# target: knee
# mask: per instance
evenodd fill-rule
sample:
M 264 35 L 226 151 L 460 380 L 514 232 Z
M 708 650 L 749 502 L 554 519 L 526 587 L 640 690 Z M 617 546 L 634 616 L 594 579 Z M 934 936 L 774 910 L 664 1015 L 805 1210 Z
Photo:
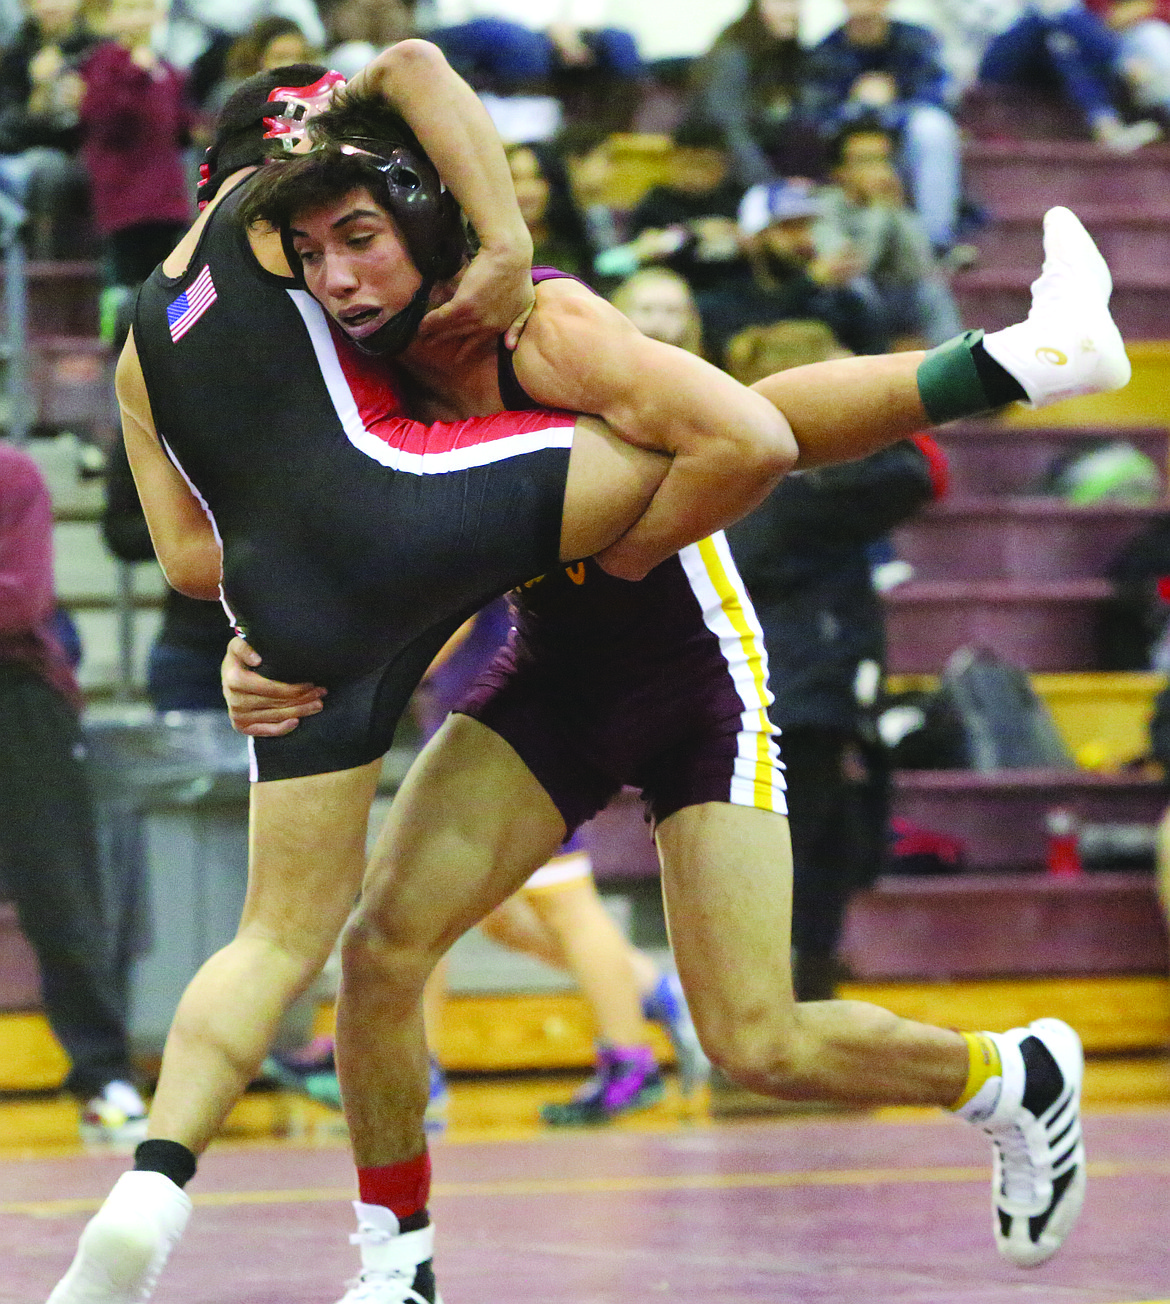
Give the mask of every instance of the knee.
M 364 986 L 374 985 L 389 990 L 419 994 L 439 957 L 417 943 L 386 927 L 376 915 L 365 911 L 359 905 L 343 930 L 340 949 L 343 975 L 346 983 Z
M 702 1045 L 712 1064 L 733 1081 L 749 1090 L 765 1095 L 798 1097 L 802 1094 L 793 1006 L 768 1010 L 742 1011 L 731 1018 L 723 1018 L 705 1027 L 697 1025 Z
M 917 105 L 909 113 L 904 127 L 907 143 L 918 149 L 935 151 L 944 150 L 957 152 L 959 147 L 959 133 L 957 125 L 951 115 L 941 108 L 933 105 Z

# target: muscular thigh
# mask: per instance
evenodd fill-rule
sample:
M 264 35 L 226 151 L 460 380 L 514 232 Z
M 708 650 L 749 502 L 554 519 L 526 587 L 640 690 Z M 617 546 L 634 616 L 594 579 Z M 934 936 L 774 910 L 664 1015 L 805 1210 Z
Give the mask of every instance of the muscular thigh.
M 723 803 L 711 802 L 682 809 L 663 821 L 656 833 L 671 942 L 691 1008 L 701 1031 L 716 1032 L 776 1015 L 777 1006 L 791 1006 L 790 939 L 792 864 L 787 818 L 774 812 Z
M 565 835 L 565 824 L 550 797 L 510 746 L 490 729 L 465 715 L 451 716 L 415 761 L 394 801 L 367 870 L 362 897 L 363 913 L 376 917 L 381 934 L 405 945 L 439 954 L 513 892 L 558 849 Z
M 369 810 L 381 771 L 380 760 L 349 770 L 254 785 L 251 789 L 249 879 L 240 932 L 266 938 L 293 952 L 324 960 L 357 896 L 364 866 Z

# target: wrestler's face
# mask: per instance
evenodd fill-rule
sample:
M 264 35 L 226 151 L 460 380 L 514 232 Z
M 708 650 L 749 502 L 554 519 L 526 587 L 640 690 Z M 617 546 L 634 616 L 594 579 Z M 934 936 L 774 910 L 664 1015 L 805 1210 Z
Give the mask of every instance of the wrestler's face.
M 424 280 L 413 263 L 393 218 L 375 202 L 368 190 L 360 187 L 334 203 L 296 214 L 290 228 L 293 245 L 302 262 L 304 278 L 309 291 L 350 336 L 358 340 L 372 334 L 408 304 Z

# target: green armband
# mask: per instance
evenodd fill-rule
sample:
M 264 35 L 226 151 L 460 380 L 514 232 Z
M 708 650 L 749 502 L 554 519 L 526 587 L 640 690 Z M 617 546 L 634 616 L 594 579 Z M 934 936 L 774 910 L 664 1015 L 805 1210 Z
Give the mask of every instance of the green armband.
M 987 394 L 972 355 L 972 348 L 983 340 L 984 331 L 970 330 L 927 352 L 917 371 L 917 383 L 920 397 L 930 421 L 936 425 L 986 412 L 994 406 Z

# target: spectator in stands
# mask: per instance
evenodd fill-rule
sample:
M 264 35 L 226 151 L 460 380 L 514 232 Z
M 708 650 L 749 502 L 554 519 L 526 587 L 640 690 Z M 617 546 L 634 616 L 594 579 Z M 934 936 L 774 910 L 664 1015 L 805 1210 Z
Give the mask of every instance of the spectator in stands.
M 846 248 L 829 258 L 818 257 L 813 231 L 820 212 L 812 185 L 801 178 L 751 188 L 745 195 L 739 210 L 739 231 L 747 256 L 744 272 L 717 289 L 697 295 L 707 345 L 714 360 L 723 364 L 730 339 L 746 327 L 796 319 L 811 319 L 825 323 L 840 343 L 855 353 L 885 352 L 887 342 L 881 317 L 873 302 L 851 284 L 861 274 L 860 258 Z
M 662 264 L 682 274 L 698 294 L 721 286 L 742 260 L 737 240 L 737 214 L 743 190 L 733 176 L 722 129 L 700 118 L 691 118 L 673 132 L 668 183 L 652 187 L 638 203 L 628 219 L 630 242 L 605 253 L 597 263 L 598 272 L 608 277 L 622 277 L 647 264 Z
M 328 65 L 350 78 L 384 48 L 400 40 L 416 35 L 415 0 L 324 0 L 320 7 L 327 34 L 326 43 Z
M 164 13 L 161 0 L 107 0 L 96 21 L 109 38 L 89 55 L 82 70 L 86 90 L 81 104 L 82 156 L 90 181 L 96 226 L 105 240 L 110 283 L 120 287 L 136 287 L 171 250 L 191 221 L 192 199 L 184 152 L 195 119 L 186 99 L 184 75 L 154 54 L 150 44 L 153 29 Z
M 649 267 L 634 273 L 621 283 L 610 296 L 611 301 L 643 334 L 700 356 L 705 356 L 702 337 L 702 322 L 694 295 L 685 279 L 667 268 Z
M 594 253 L 583 216 L 576 205 L 563 161 L 554 147 L 541 143 L 511 145 L 506 151 L 521 213 L 534 240 L 534 264 L 552 266 L 588 281 L 592 276 Z
M 555 145 L 564 162 L 575 203 L 582 216 L 591 244 L 599 253 L 615 247 L 622 242 L 627 225 L 623 217 L 610 202 L 613 167 L 611 134 L 597 124 L 575 123 L 567 126 L 556 136 Z
M 974 68 L 979 81 L 990 86 L 1042 87 L 1058 91 L 1078 110 L 1094 139 L 1116 152 L 1129 152 L 1157 139 L 1161 130 L 1149 119 L 1127 124 L 1120 109 L 1127 92 L 1124 83 L 1126 71 L 1120 40 L 1099 16 L 1089 10 L 1081 0 L 998 0 L 973 5 L 967 0 L 937 0 L 939 15 L 952 50 L 949 61 L 963 68 Z
M 907 177 L 909 193 L 933 246 L 942 252 L 954 245 L 961 196 L 959 131 L 948 110 L 949 79 L 940 61 L 937 38 L 925 28 L 889 18 L 889 0 L 845 0 L 848 19 L 813 50 L 807 75 L 812 107 L 823 130 L 833 130 L 851 118 L 878 116 L 889 129 L 898 133 L 901 144 L 899 164 Z
M 830 259 L 844 249 L 857 254 L 867 290 L 873 293 L 883 313 L 887 332 L 895 339 L 913 337 L 906 347 L 935 347 L 963 331 L 958 310 L 920 218 L 906 203 L 902 182 L 894 164 L 895 136 L 876 119 L 857 119 L 838 130 L 830 148 L 833 185 L 818 191 L 820 214 L 814 233 L 819 256 Z
M 26 0 L 26 17 L 14 40 L 0 55 L 0 188 L 25 207 L 29 215 L 28 244 L 33 257 L 69 256 L 84 247 L 84 233 L 76 218 L 87 210 L 85 173 L 75 158 L 80 143 L 79 110 L 84 88 L 77 68 L 98 40 L 81 16 L 81 0 Z
M 595 70 L 613 81 L 637 82 L 642 73 L 642 63 L 633 34 L 608 20 L 618 6 L 592 0 L 434 0 L 435 26 L 425 34 L 439 46 L 455 68 L 473 84 L 503 92 L 549 90 L 558 72 Z
M 708 53 L 695 64 L 693 111 L 719 125 L 724 133 L 735 177 L 742 189 L 784 176 L 820 177 L 824 164 L 816 123 L 807 112 L 805 86 L 809 55 L 798 39 L 800 0 L 751 0 L 743 14 L 721 32 Z
M 1165 127 L 1170 114 L 1170 0 L 1085 0 L 1088 9 L 1102 18 L 1119 39 L 1122 67 L 1131 88 L 1135 104 L 1140 108 L 1156 111 Z
M 0 752 L 0 873 L 17 909 L 21 927 L 38 956 L 46 1017 L 72 1064 L 64 1086 L 83 1103 L 82 1135 L 92 1140 L 135 1142 L 145 1136 L 145 1108 L 134 1086 L 126 1030 L 127 973 L 119 967 L 109 941 L 113 922 L 107 917 L 79 719 L 81 695 L 74 673 L 51 627 L 55 611 L 52 548 L 53 516 L 49 493 L 35 462 L 21 450 L 0 442 L 0 724 L 5 740 Z
M 905 441 L 866 458 L 785 478 L 757 510 L 727 531 L 728 541 L 763 628 L 775 701 L 768 714 L 781 730 L 794 861 L 793 906 L 794 983 L 797 1000 L 827 1000 L 835 995 L 837 952 L 848 901 L 855 889 L 873 881 L 882 866 L 887 831 L 889 774 L 877 735 L 874 709 L 885 660 L 884 614 L 872 583 L 867 547 L 928 503 L 934 491 L 931 460 L 913 442 Z M 749 385 L 772 371 L 841 355 L 831 331 L 817 322 L 792 322 L 740 335 L 729 354 L 729 371 Z
M 271 15 L 260 19 L 244 34 L 233 42 L 227 53 L 223 80 L 203 99 L 202 108 L 205 114 L 217 114 L 229 97 L 245 79 L 263 70 L 316 61 L 317 54 L 296 22 L 278 15 Z
M 224 78 L 227 53 L 236 39 L 245 34 L 259 19 L 274 15 L 294 21 L 313 48 L 325 48 L 326 34 L 315 0 L 170 0 L 165 21 L 155 34 L 154 49 L 167 61 L 188 73 L 190 100 L 201 108 L 207 96 Z

